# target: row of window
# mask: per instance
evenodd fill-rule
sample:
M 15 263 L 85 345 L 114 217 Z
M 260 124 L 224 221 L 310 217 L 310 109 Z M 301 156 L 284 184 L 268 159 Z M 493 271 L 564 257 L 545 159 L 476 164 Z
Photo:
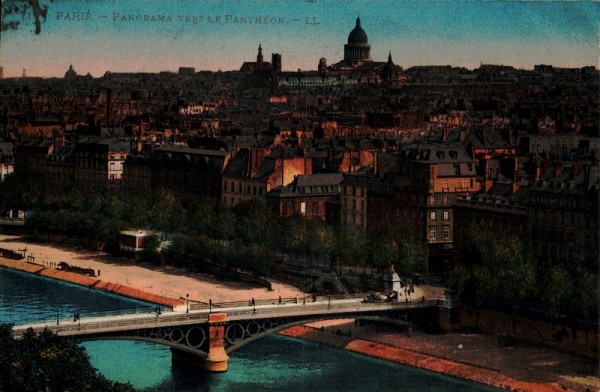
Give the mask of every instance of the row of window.
M 296 201 L 290 202 L 282 203 L 281 208 L 282 215 L 285 216 L 291 215 L 296 213 L 297 209 L 297 205 Z M 315 201 L 315 202 L 310 203 L 311 211 L 311 216 L 319 216 L 319 203 Z M 306 215 L 306 202 L 300 202 L 300 215 Z
M 438 233 L 437 226 L 429 226 L 429 240 L 430 242 L 434 242 L 438 240 Z M 445 241 L 450 240 L 450 226 L 443 226 L 442 229 L 442 237 L 441 239 Z
M 263 188 L 259 186 L 253 185 L 247 185 L 246 194 L 250 195 L 254 195 L 263 196 Z M 225 192 L 229 191 L 232 192 L 236 192 L 236 182 L 234 181 L 229 182 L 224 180 L 223 185 L 223 191 Z M 237 182 L 237 193 L 241 194 L 243 189 L 242 182 Z
M 456 179 L 455 182 L 455 190 L 456 192 L 467 191 L 474 186 L 474 179 Z M 442 191 L 445 192 L 450 192 L 449 181 L 450 180 L 443 180 L 442 185 Z
M 441 216 L 441 220 L 444 221 L 448 221 L 449 219 L 449 211 L 447 210 L 443 210 Z M 437 211 L 430 211 L 429 213 L 429 217 L 430 221 L 436 221 L 437 219 Z
M 347 208 L 351 204 L 353 210 L 356 210 L 358 205 L 360 205 L 360 211 L 365 211 L 365 202 L 364 200 L 360 200 L 360 204 L 357 203 L 357 200 L 353 199 L 352 200 L 352 201 L 350 204 L 347 198 L 343 198 L 341 199 L 342 203 L 342 207 Z
M 361 187 L 351 187 L 343 185 L 343 193 L 349 195 L 363 197 L 366 195 L 366 189 Z

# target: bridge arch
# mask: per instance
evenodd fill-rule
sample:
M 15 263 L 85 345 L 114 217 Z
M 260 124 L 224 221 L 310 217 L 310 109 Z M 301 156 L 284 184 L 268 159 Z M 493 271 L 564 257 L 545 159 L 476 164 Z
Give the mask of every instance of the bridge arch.
M 331 314 L 315 318 L 302 318 L 296 319 L 286 318 L 282 318 L 278 320 L 268 319 L 264 319 L 270 328 L 260 327 L 257 332 L 252 334 L 248 333 L 237 339 L 232 339 L 232 336 L 228 336 L 227 332 L 235 328 L 238 331 L 245 331 L 249 328 L 254 328 L 253 323 L 257 325 L 259 320 L 253 320 L 246 323 L 243 321 L 230 321 L 226 329 L 224 345 L 226 353 L 229 354 L 251 343 L 291 327 L 321 321 L 340 319 L 359 318 L 363 320 L 375 321 L 404 326 L 416 326 L 420 318 L 403 314 L 398 317 L 391 315 L 355 315 L 341 315 Z

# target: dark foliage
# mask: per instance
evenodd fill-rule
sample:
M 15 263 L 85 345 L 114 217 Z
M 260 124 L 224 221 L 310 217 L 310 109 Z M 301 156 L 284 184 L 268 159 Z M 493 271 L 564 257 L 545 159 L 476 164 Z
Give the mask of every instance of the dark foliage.
M 22 339 L 17 340 L 13 339 L 11 325 L 0 325 L 0 391 L 7 392 L 65 392 L 69 391 L 78 392 L 122 392 L 135 391 L 131 385 L 111 382 L 98 373 L 91 365 L 86 351 L 81 347 L 48 331 L 36 335 L 32 330 L 28 331 Z

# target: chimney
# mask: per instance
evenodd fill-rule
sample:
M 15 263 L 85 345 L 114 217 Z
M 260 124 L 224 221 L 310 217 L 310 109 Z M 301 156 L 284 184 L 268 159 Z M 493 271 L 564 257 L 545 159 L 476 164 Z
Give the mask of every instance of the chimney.
M 111 127 L 113 122 L 112 115 L 112 90 L 113 89 L 109 88 L 106 91 L 106 115 L 105 119 L 107 127 Z

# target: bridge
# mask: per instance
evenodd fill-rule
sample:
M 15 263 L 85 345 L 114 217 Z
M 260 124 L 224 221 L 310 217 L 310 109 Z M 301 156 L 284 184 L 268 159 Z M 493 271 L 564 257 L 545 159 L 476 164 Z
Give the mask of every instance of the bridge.
M 25 325 L 13 326 L 14 338 L 21 338 L 30 328 L 35 333 L 39 333 L 46 329 L 61 336 L 70 337 L 80 340 L 132 340 L 150 342 L 169 346 L 175 358 L 196 361 L 203 360 L 206 369 L 216 372 L 226 372 L 229 358 L 228 354 L 247 344 L 292 326 L 320 320 L 348 318 L 383 320 L 400 324 L 412 324 L 427 311 L 437 307 L 442 303 L 438 300 L 431 300 L 365 301 L 363 294 L 340 297 L 323 297 L 284 302 L 278 305 L 278 300 L 262 301 L 255 305 L 245 303 L 211 304 L 207 307 L 189 306 L 182 310 L 161 312 L 160 311 L 68 319 L 57 319 Z

